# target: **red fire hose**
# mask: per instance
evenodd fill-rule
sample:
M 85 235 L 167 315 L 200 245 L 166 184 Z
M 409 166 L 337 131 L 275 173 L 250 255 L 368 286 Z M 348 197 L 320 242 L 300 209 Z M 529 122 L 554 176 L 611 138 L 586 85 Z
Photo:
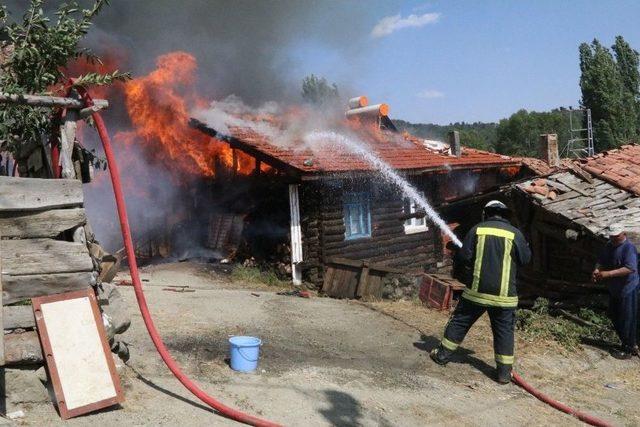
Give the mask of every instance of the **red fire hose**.
M 520 375 L 513 371 L 512 378 L 513 382 L 538 399 L 558 410 L 574 416 L 580 420 L 590 425 L 598 427 L 611 427 L 612 425 L 606 421 L 582 412 L 576 410 L 562 403 L 555 400 L 536 389 L 526 382 Z
M 125 202 L 121 186 L 119 172 L 105 124 L 98 112 L 93 112 L 92 117 L 101 140 L 109 168 L 124 243 L 127 255 L 132 280 L 137 301 L 147 330 L 159 354 L 167 366 L 174 375 L 191 393 L 224 416 L 249 425 L 269 427 L 277 427 L 279 424 L 250 415 L 225 405 L 207 394 L 185 375 L 170 354 L 157 331 L 150 314 L 142 288 L 136 261 L 127 214 Z M 87 91 L 83 88 L 77 88 L 88 107 L 93 106 L 93 102 Z

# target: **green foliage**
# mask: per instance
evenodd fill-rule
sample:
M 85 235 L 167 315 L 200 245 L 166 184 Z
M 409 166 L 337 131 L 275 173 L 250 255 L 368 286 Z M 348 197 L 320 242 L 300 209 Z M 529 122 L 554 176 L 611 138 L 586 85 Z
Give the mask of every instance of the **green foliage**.
M 289 283 L 280 279 L 274 271 L 270 270 L 262 270 L 257 267 L 251 267 L 240 265 L 236 265 L 231 274 L 232 280 L 241 282 L 245 282 L 255 284 L 262 284 L 270 286 L 287 287 Z
M 592 339 L 609 342 L 616 342 L 617 338 L 610 321 L 604 314 L 587 308 L 581 308 L 575 315 L 591 325 L 579 324 L 567 318 L 553 315 L 554 311 L 549 306 L 549 301 L 543 298 L 538 298 L 531 309 L 517 309 L 517 320 L 516 327 L 525 340 L 535 342 L 549 340 L 554 340 L 568 350 L 577 350 L 584 338 Z
M 639 122 L 640 112 L 638 90 L 638 86 L 640 79 L 638 72 L 638 52 L 632 49 L 622 37 L 618 36 L 613 47 L 613 53 L 596 39 L 591 44 L 583 43 L 579 46 L 580 68 L 581 72 L 580 85 L 582 93 L 582 106 L 591 109 L 594 131 L 595 146 L 598 151 L 614 148 L 637 138 L 639 133 Z
M 42 10 L 44 0 L 32 0 L 21 20 L 12 22 L 5 6 L 0 7 L 0 21 L 3 35 L 0 80 L 0 88 L 3 92 L 13 94 L 33 94 L 48 95 L 60 91 L 69 80 L 65 73 L 65 67 L 70 61 L 82 58 L 94 63 L 99 60 L 89 49 L 80 47 L 80 43 L 92 25 L 92 20 L 108 2 L 108 0 L 95 0 L 90 9 L 81 9 L 76 1 L 62 4 L 55 12 L 53 20 Z M 4 105 L 0 107 L 0 143 L 15 154 L 23 143 L 36 141 L 50 130 L 51 110 L 46 108 L 26 106 Z M 117 80 L 127 80 L 130 74 L 117 72 L 106 75 L 92 73 L 79 77 L 77 84 L 87 85 L 96 84 L 110 84 Z
M 456 130 L 460 131 L 460 138 L 462 146 L 490 151 L 493 151 L 496 137 L 496 124 L 479 122 L 473 123 L 452 123 L 448 125 L 424 124 L 416 124 L 400 120 L 394 120 L 394 123 L 401 132 L 405 131 L 420 138 L 445 141 L 449 131 Z
M 555 109 L 549 112 L 532 112 L 522 109 L 509 117 L 500 121 L 496 131 L 497 134 L 495 146 L 495 151 L 501 154 L 517 156 L 538 157 L 539 138 L 541 134 L 554 133 L 558 135 L 558 139 L 559 147 L 563 147 L 567 144 L 570 134 L 569 113 L 563 109 Z
M 302 82 L 302 98 L 307 102 L 319 105 L 334 102 L 338 99 L 339 95 L 338 89 L 336 83 L 329 84 L 324 77 L 320 78 L 312 74 L 304 78 Z

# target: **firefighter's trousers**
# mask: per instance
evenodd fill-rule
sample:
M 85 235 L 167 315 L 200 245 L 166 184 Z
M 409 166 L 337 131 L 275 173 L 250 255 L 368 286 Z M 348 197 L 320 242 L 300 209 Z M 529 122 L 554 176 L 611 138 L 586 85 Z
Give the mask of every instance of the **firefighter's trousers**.
M 497 363 L 505 365 L 512 365 L 514 361 L 514 335 L 516 312 L 515 308 L 491 307 L 482 306 L 465 299 L 461 298 L 455 310 L 446 327 L 443 339 L 441 343 L 442 347 L 453 352 L 462 342 L 471 327 L 486 311 L 489 315 L 493 336 L 493 340 L 495 359 Z

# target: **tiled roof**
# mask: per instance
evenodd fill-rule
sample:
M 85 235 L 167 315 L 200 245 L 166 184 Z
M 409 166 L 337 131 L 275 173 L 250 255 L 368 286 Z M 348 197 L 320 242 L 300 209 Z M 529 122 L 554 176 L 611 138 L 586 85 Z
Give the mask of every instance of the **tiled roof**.
M 585 180 L 569 171 L 562 171 L 543 178 L 536 178 L 514 185 L 520 190 L 526 193 L 542 208 L 584 227 L 591 232 L 604 238 L 608 237 L 605 229 L 612 224 L 622 225 L 628 233 L 634 233 L 640 236 L 640 198 L 634 196 L 628 191 L 598 178 L 590 178 L 590 182 Z
M 363 129 L 359 131 L 361 141 L 364 141 L 373 152 L 396 170 L 417 170 L 424 169 L 439 170 L 480 168 L 493 166 L 502 167 L 518 167 L 522 164 L 514 158 L 468 148 L 464 148 L 461 157 L 451 156 L 429 150 L 422 145 L 417 138 L 404 136 L 393 132 Z M 313 150 L 302 148 L 302 142 L 279 146 L 267 136 L 248 128 L 230 127 L 229 132 L 236 147 L 240 149 L 246 148 L 255 150 L 267 156 L 305 173 L 334 173 L 356 171 L 368 171 L 377 169 L 357 155 L 341 149 L 323 150 Z M 209 128 L 204 124 L 192 119 L 192 124 L 206 132 Z
M 522 158 L 518 158 L 527 169 L 531 170 L 535 174 L 540 176 L 544 176 L 549 175 L 558 171 L 571 167 L 571 160 L 567 159 L 562 159 L 560 166 L 556 167 L 552 167 L 545 161 L 541 159 L 528 157 L 524 157 Z
M 618 149 L 610 150 L 589 158 L 580 160 L 579 164 L 583 169 L 596 176 L 619 187 L 627 190 L 637 195 L 640 195 L 640 145 L 626 145 Z

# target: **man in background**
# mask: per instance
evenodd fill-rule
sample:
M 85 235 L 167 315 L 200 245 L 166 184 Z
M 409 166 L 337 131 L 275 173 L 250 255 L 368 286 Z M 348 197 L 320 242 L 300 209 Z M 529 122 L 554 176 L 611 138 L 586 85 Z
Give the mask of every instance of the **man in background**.
M 599 257 L 596 267 L 592 274 L 593 281 L 605 284 L 609 291 L 610 297 L 608 314 L 622 343 L 621 349 L 612 351 L 613 356 L 620 359 L 628 359 L 638 354 L 637 339 L 637 327 L 638 305 L 637 299 L 639 278 L 638 269 L 637 249 L 627 238 L 624 228 L 618 225 L 611 225 L 607 230 L 609 240 Z

